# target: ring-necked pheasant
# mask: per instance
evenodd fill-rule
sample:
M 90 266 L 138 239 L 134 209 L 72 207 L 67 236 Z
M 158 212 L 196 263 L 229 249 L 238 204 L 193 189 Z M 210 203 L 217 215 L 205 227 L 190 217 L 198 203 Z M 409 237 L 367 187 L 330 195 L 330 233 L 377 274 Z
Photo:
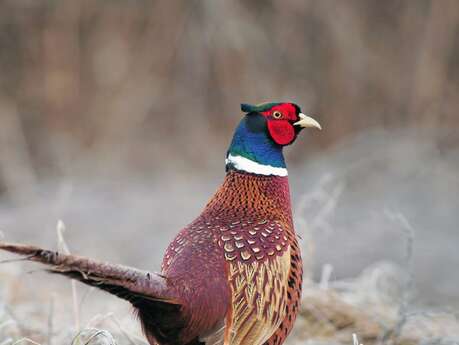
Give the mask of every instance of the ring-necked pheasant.
M 222 185 L 197 218 L 179 233 L 169 246 L 164 257 L 161 275 L 123 266 L 105 263 L 72 255 L 66 255 L 32 246 L 0 242 L 0 249 L 23 255 L 28 259 L 49 265 L 51 272 L 61 274 L 111 293 L 132 303 L 139 317 L 145 334 L 150 344 L 260 345 L 264 344 L 275 345 L 282 344 L 293 326 L 300 304 L 302 277 L 302 263 L 299 248 L 293 226 L 287 173 L 282 148 L 294 142 L 299 132 L 306 127 L 321 127 L 315 120 L 301 113 L 300 108 L 292 103 L 269 103 L 256 106 L 243 104 L 241 108 L 246 114 L 237 127 L 226 157 L 226 176 Z

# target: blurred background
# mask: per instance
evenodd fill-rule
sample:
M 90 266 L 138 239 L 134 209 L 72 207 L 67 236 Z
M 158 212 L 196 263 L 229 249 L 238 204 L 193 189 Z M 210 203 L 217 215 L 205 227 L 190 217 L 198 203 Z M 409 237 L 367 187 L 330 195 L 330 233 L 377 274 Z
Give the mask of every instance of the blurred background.
M 55 223 L 61 218 L 67 226 L 66 238 L 73 252 L 159 271 L 161 256 L 176 232 L 196 216 L 223 179 L 225 151 L 241 115 L 240 102 L 293 101 L 322 124 L 323 131 L 304 131 L 295 145 L 286 149 L 295 214 L 310 277 L 314 282 L 326 278 L 332 281 L 350 278 L 383 261 L 413 275 L 413 305 L 439 308 L 459 306 L 459 250 L 459 96 L 459 2 L 454 0 L 432 1 L 373 0 L 201 1 L 100 1 L 5 0 L 0 3 L 0 227 L 6 240 L 29 242 L 49 247 L 55 246 Z M 37 279 L 22 277 L 31 285 Z

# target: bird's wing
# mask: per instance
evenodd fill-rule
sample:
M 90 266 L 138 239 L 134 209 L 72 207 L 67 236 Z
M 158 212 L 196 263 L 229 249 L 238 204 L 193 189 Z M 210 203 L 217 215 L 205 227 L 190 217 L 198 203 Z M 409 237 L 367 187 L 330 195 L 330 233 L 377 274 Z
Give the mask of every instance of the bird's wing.
M 285 316 L 277 329 L 263 345 L 279 345 L 283 343 L 292 329 L 300 306 L 302 285 L 302 265 L 300 249 L 297 241 L 295 238 L 291 244 L 291 248 L 290 252 L 291 260 L 290 268 L 288 276 L 287 297 L 286 310 Z
M 290 265 L 290 248 L 281 254 L 258 261 L 254 260 L 250 263 L 236 262 L 230 263 L 229 275 L 232 293 L 232 305 L 229 326 L 229 338 L 231 344 L 249 345 L 261 345 L 275 332 L 286 315 L 288 276 Z
M 224 339 L 228 309 L 230 305 L 230 289 L 227 277 L 228 265 L 224 258 L 221 248 L 218 246 L 214 231 L 216 226 L 204 220 L 199 219 L 180 232 L 167 248 L 162 267 L 162 272 L 179 292 L 183 301 L 182 315 L 187 320 L 187 324 L 181 333 L 180 338 L 183 344 L 187 344 L 193 341 L 208 345 L 220 345 Z
M 292 225 L 276 220 L 242 220 L 232 222 L 228 228 L 221 228 L 218 242 L 228 266 L 228 280 L 231 292 L 231 298 L 225 339 L 229 344 L 244 345 L 261 345 L 275 333 L 286 316 L 287 312 L 289 281 L 289 276 L 292 260 L 292 233 L 289 227 Z

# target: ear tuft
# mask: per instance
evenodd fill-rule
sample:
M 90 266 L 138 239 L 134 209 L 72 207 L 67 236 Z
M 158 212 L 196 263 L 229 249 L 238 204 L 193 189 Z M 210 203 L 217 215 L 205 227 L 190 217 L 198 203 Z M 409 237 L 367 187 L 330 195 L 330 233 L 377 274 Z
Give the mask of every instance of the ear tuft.
M 248 104 L 242 103 L 241 106 L 241 111 L 247 113 L 248 113 L 252 112 L 255 107 L 255 106 Z
M 242 103 L 244 104 L 241 104 L 241 110 L 246 113 L 257 112 L 264 112 L 269 110 L 274 106 L 281 104 L 282 103 L 263 103 L 256 105 L 246 104 Z

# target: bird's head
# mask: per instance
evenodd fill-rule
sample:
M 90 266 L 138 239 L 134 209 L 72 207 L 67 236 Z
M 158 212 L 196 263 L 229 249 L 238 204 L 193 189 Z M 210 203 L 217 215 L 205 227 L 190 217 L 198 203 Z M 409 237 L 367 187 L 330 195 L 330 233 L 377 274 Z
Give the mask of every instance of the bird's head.
M 299 132 L 306 127 L 313 127 L 321 129 L 320 124 L 312 118 L 303 114 L 299 106 L 293 103 L 266 103 L 258 105 L 241 104 L 241 110 L 247 114 L 249 122 L 257 123 L 270 137 L 276 144 L 283 146 L 291 144 L 294 142 Z
M 320 124 L 312 118 L 303 114 L 299 106 L 293 103 L 264 103 L 259 105 L 241 104 L 241 110 L 246 114 L 240 123 L 235 132 L 232 142 L 228 151 L 226 163 L 227 170 L 240 170 L 252 173 L 267 175 L 276 175 L 285 176 L 287 173 L 284 158 L 282 152 L 282 148 L 293 143 L 303 128 L 310 127 L 321 129 Z

